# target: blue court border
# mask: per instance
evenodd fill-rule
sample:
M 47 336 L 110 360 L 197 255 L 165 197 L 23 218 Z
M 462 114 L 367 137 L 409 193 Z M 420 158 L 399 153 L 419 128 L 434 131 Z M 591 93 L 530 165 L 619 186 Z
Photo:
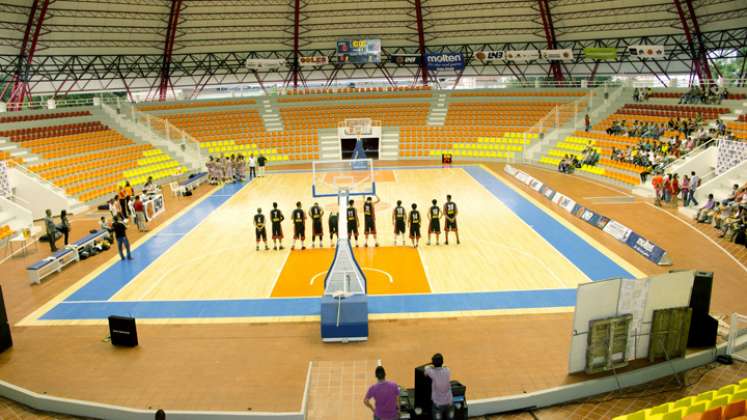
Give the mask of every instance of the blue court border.
M 133 250 L 134 260 L 115 263 L 39 318 L 41 320 L 81 320 L 104 319 L 110 315 L 126 315 L 138 318 L 204 318 L 302 316 L 318 316 L 320 312 L 320 298 L 279 298 L 159 301 L 109 301 L 117 292 L 212 213 L 248 184 L 229 184 L 214 192 Z M 593 281 L 616 277 L 633 278 L 634 276 L 523 196 L 502 182 L 493 174 L 481 166 L 452 166 L 463 169 L 589 277 Z M 532 309 L 575 306 L 575 289 L 541 289 L 530 290 L 482 292 L 369 296 L 369 312 L 375 314 L 389 314 L 511 309 Z M 380 167 L 376 170 L 400 169 L 405 170 L 440 168 L 436 166 L 394 167 Z M 301 170 L 288 172 L 309 172 Z

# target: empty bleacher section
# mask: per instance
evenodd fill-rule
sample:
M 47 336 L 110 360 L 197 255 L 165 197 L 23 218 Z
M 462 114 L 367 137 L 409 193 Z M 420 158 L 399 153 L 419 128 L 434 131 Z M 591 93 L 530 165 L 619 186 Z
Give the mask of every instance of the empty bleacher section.
M 745 406 L 747 398 L 747 379 L 743 379 L 737 384 L 726 385 L 717 390 L 706 391 L 697 395 L 689 396 L 673 401 L 625 415 L 616 417 L 612 420 L 675 420 L 684 418 L 688 420 L 727 420 L 731 419 L 740 420 L 747 419 L 747 412 Z
M 683 91 L 667 91 L 669 92 L 659 91 L 660 92 L 654 91 L 647 96 L 650 98 L 669 98 L 678 99 L 685 93 L 684 89 Z M 728 100 L 743 100 L 747 99 L 747 94 L 741 93 L 728 93 L 725 99 Z
M 509 132 L 502 128 L 482 127 L 474 127 L 424 126 L 416 127 L 400 127 L 400 156 L 404 158 L 422 158 L 436 155 L 440 158 L 441 154 L 451 154 L 455 156 L 491 159 L 513 159 L 524 150 L 526 146 L 538 138 L 538 133 Z
M 312 160 L 318 157 L 318 137 L 315 130 L 309 128 L 267 132 L 258 111 L 254 109 L 240 109 L 238 110 L 220 110 L 205 112 L 195 112 L 172 114 L 165 114 L 159 115 L 186 132 L 200 143 L 200 148 L 211 155 L 262 153 L 271 161 L 294 160 Z
M 221 107 L 237 105 L 252 105 L 256 103 L 255 99 L 245 99 L 216 100 L 204 101 L 182 102 L 163 104 L 142 104 L 137 106 L 138 109 L 142 111 L 160 111 L 199 108 L 204 108 L 220 106 Z
M 380 122 L 384 126 L 421 126 L 425 125 L 430 106 L 428 102 L 396 102 L 392 103 L 372 104 L 357 103 L 340 105 L 296 106 L 280 107 L 280 114 L 286 129 L 307 129 L 336 128 L 340 122 L 348 118 L 370 118 Z
M 0 124 L 5 123 L 9 123 L 33 121 L 74 117 L 85 116 L 91 116 L 90 111 L 69 111 L 65 112 L 61 112 L 37 114 L 14 115 L 10 116 L 0 116 Z
M 747 115 L 743 114 L 738 117 L 737 121 L 730 121 L 726 123 L 727 129 L 732 132 L 735 137 L 740 139 L 747 140 Z
M 64 189 L 66 194 L 73 196 L 84 202 L 97 200 L 114 194 L 118 185 L 128 179 L 133 185 L 143 184 L 150 175 L 156 180 L 172 176 L 183 172 L 184 168 L 176 161 L 151 145 L 137 144 L 117 131 L 111 129 L 98 120 L 84 122 L 39 126 L 0 131 L 0 136 L 7 137 L 20 148 L 40 158 L 27 168 L 57 186 Z M 77 111 L 73 113 L 65 113 L 68 117 L 91 116 L 90 112 Z M 34 118 L 19 121 L 34 121 L 45 120 L 42 113 Z M 50 115 L 63 114 L 58 112 Z
M 445 126 L 462 126 L 495 127 L 510 130 L 519 130 L 532 127 L 556 107 L 563 104 L 558 102 L 524 101 L 502 101 L 500 102 L 450 102 L 445 122 Z
M 722 107 L 687 105 L 651 104 L 643 104 L 638 103 L 634 104 L 626 104 L 615 113 L 620 115 L 653 116 L 672 118 L 674 117 L 685 118 L 695 118 L 700 114 L 703 119 L 716 119 L 721 114 L 730 112 L 728 108 Z

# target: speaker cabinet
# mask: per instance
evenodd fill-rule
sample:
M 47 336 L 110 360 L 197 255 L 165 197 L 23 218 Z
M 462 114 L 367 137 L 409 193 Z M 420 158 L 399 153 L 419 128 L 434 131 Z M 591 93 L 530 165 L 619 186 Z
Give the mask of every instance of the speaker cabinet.
M 432 403 L 431 396 L 432 390 L 431 379 L 425 375 L 425 369 L 427 365 L 423 365 L 415 368 L 414 408 L 415 410 L 420 409 L 423 414 L 427 414 L 429 419 L 432 408 Z
M 696 271 L 694 274 L 694 279 L 690 302 L 690 306 L 693 310 L 693 317 L 697 316 L 701 314 L 708 314 L 710 309 L 713 280 L 713 273 Z
M 129 317 L 115 316 L 113 315 L 108 317 L 111 342 L 113 346 L 134 347 L 138 345 L 138 341 L 135 318 Z
M 0 286 L 0 352 L 4 351 L 13 346 L 10 328 L 7 318 L 7 313 L 6 313 L 2 289 Z

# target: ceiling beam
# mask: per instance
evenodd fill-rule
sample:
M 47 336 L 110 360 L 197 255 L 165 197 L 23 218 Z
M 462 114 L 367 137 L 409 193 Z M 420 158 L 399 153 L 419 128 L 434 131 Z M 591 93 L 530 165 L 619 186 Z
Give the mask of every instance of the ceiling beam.
M 540 13 L 547 42 L 547 49 L 557 49 L 557 43 L 553 23 L 548 0 L 538 0 L 539 8 Z M 552 73 L 555 81 L 560 82 L 564 80 L 560 64 L 556 59 L 550 62 L 550 70 Z
M 690 23 L 683 8 L 681 0 L 673 0 L 676 9 L 687 41 L 693 65 L 693 69 L 697 75 L 701 84 L 705 84 L 705 80 L 711 80 L 710 75 L 710 70 L 706 71 L 703 67 L 704 61 L 701 56 L 700 52 L 695 50 L 695 43 L 690 26 Z M 707 61 L 705 65 L 707 69 Z
M 179 21 L 179 18 L 182 7 L 182 0 L 172 0 L 167 27 L 161 66 L 158 92 L 159 96 L 159 101 L 164 101 L 167 95 L 168 87 L 172 86 L 170 78 L 171 74 L 171 66 L 174 42 Z
M 686 0 L 686 3 L 692 25 L 693 31 L 695 35 L 698 42 L 698 46 L 700 59 L 702 64 L 702 68 L 705 76 L 709 81 L 713 80 L 709 66 L 707 53 L 703 39 L 702 33 L 701 33 L 697 17 L 691 0 Z
M 426 50 L 422 8 L 421 0 L 414 0 L 414 4 L 418 39 L 418 47 L 420 55 L 420 74 L 424 85 L 428 86 L 428 71 L 426 57 Z

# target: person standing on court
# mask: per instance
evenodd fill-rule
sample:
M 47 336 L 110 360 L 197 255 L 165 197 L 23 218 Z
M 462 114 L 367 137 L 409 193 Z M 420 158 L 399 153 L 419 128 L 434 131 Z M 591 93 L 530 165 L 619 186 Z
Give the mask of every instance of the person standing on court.
M 248 161 L 249 169 L 249 180 L 251 180 L 257 176 L 256 173 L 256 161 L 253 153 L 251 153 Z
M 60 221 L 59 230 L 63 235 L 64 241 L 64 245 L 68 245 L 68 242 L 70 230 L 70 224 L 66 210 L 62 209 L 60 213 Z
M 425 367 L 425 375 L 431 379 L 432 387 L 431 400 L 432 398 L 432 420 L 450 420 L 454 419 L 453 395 L 452 394 L 450 380 L 450 371 L 447 367 L 443 366 L 443 357 L 440 353 L 436 353 L 432 358 L 432 365 Z
M 258 207 L 257 213 L 254 218 L 256 249 L 258 252 L 260 242 L 264 242 L 265 250 L 269 250 L 267 239 L 265 217 L 262 213 L 262 209 Z
M 51 210 L 46 208 L 45 212 L 45 216 L 44 220 L 46 232 L 49 241 L 51 252 L 57 252 L 56 241 L 56 234 L 57 230 L 53 219 Z
M 123 185 L 118 192 L 119 211 L 122 218 L 126 220 L 128 217 L 127 194 L 127 193 Z
M 284 219 L 282 212 L 277 208 L 278 206 L 276 202 L 272 203 L 273 208 L 270 212 L 270 218 L 272 230 L 273 250 L 277 250 L 278 249 L 283 250 L 284 248 L 282 244 L 283 235 L 281 223 Z
M 460 244 L 459 235 L 457 226 L 457 222 L 456 218 L 458 213 L 457 205 L 452 200 L 451 194 L 446 196 L 447 201 L 444 205 L 443 213 L 445 218 L 445 244 L 448 245 L 449 243 L 449 232 L 455 232 L 457 244 Z
M 397 384 L 391 381 L 387 381 L 385 370 L 382 366 L 378 366 L 375 370 L 375 375 L 377 379 L 377 383 L 369 387 L 363 401 L 364 405 L 372 410 L 374 420 L 397 420 L 400 418 L 399 405 L 399 388 Z M 370 403 L 373 398 L 375 406 Z
M 117 241 L 118 251 L 121 258 L 124 261 L 125 257 L 122 250 L 123 246 L 126 248 L 127 254 L 127 259 L 132 260 L 129 241 L 126 235 L 127 226 L 123 223 L 121 217 L 117 216 L 114 220 L 112 224 L 112 229 L 114 233 L 116 241 Z
M 265 173 L 265 168 L 267 160 L 267 159 L 261 152 L 257 158 L 257 162 L 259 167 L 259 171 L 258 173 L 259 177 L 264 177 Z
M 147 232 L 147 225 L 146 227 L 147 218 L 144 205 L 140 198 L 139 194 L 135 199 L 133 205 L 133 209 L 135 214 L 135 218 L 136 224 L 138 228 L 138 231 L 143 232 Z

